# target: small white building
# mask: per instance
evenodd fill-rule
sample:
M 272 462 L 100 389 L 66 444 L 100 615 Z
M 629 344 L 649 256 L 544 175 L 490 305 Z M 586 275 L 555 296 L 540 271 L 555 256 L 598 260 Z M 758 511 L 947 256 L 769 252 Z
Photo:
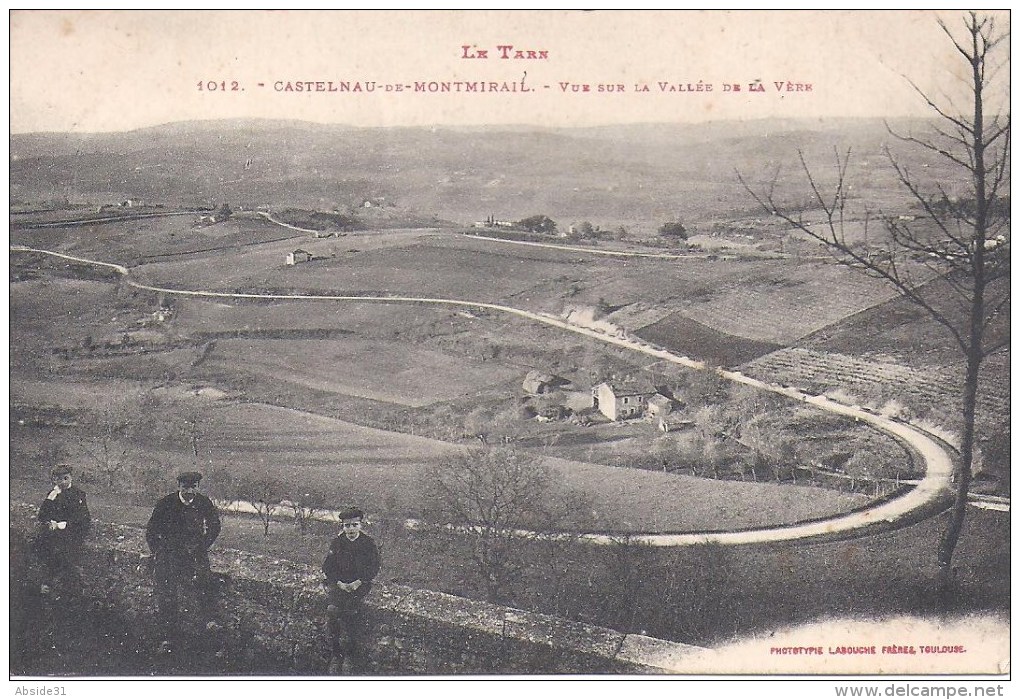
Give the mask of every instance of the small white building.
M 297 249 L 292 252 L 287 254 L 286 259 L 286 265 L 291 266 L 301 263 L 307 262 L 313 259 L 313 255 L 307 251 L 301 249 Z

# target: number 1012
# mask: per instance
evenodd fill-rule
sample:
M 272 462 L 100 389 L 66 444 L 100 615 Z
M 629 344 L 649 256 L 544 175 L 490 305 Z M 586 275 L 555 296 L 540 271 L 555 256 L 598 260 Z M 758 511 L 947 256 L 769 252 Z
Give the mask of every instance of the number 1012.
M 206 91 L 210 92 L 221 91 L 242 91 L 238 81 L 198 81 L 197 86 L 199 91 Z

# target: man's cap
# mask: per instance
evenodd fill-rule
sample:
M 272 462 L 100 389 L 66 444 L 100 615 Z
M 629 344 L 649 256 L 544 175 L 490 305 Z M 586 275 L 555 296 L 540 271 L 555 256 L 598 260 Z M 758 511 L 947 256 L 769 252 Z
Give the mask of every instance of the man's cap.
M 359 518 L 364 518 L 364 513 L 360 508 L 354 507 L 345 507 L 338 512 L 338 519 L 342 521 L 345 520 Z
M 54 465 L 50 470 L 50 474 L 51 478 L 60 478 L 72 474 L 72 468 L 66 464 Z
M 177 477 L 178 484 L 184 487 L 191 487 L 198 486 L 202 478 L 202 474 L 196 471 L 188 471 L 180 473 Z

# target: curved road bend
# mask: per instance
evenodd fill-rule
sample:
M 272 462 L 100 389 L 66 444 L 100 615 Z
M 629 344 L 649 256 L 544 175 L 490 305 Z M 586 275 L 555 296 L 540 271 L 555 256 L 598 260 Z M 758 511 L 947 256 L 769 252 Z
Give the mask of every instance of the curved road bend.
M 894 529 L 939 512 L 951 497 L 954 470 L 952 458 L 942 446 L 919 430 L 905 424 L 873 414 L 858 407 L 842 405 L 823 396 L 810 395 L 793 388 L 769 384 L 734 371 L 715 368 L 715 372 L 726 379 L 808 403 L 820 409 L 862 421 L 905 442 L 925 464 L 924 477 L 908 493 L 864 509 L 824 519 L 779 526 L 735 531 L 680 533 L 541 533 L 548 537 L 570 537 L 600 544 L 618 543 L 624 536 L 629 542 L 651 546 L 687 546 L 705 544 L 733 545 L 791 541 L 811 541 L 843 539 Z M 616 336 L 571 324 L 551 316 L 491 303 L 439 298 L 400 296 L 368 296 L 231 293 L 174 289 L 141 284 L 130 279 L 130 271 L 125 266 L 12 244 L 9 251 L 39 253 L 86 264 L 110 268 L 123 275 L 127 284 L 137 289 L 180 296 L 219 299 L 266 299 L 286 301 L 347 301 L 387 303 L 422 303 L 488 309 L 514 315 L 646 354 L 655 358 L 694 369 L 709 369 L 705 363 L 672 353 L 639 340 Z
M 257 214 L 268 221 L 276 225 L 296 231 L 304 233 L 313 234 L 317 235 L 323 233 L 322 231 L 298 227 L 284 222 L 273 217 L 271 212 L 258 211 Z

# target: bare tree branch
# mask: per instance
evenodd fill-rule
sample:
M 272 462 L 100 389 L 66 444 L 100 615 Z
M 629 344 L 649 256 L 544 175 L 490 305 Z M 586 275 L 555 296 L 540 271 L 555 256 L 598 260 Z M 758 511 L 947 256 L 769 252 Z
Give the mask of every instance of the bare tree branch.
M 906 76 L 905 81 L 941 121 L 932 127 L 933 136 L 900 135 L 886 123 L 887 131 L 899 141 L 938 155 L 965 177 L 970 191 L 964 196 L 950 196 L 954 186 L 924 185 L 886 148 L 886 155 L 901 185 L 925 214 L 924 224 L 915 226 L 901 217 L 883 216 L 888 239 L 853 244 L 845 238 L 845 208 L 850 150 L 842 159 L 837 152 L 836 180 L 830 199 L 822 190 L 802 151 L 797 153 L 812 200 L 826 216 L 823 224 L 806 225 L 802 212 L 792 212 L 780 205 L 774 179 L 767 191 L 757 192 L 738 174 L 738 181 L 757 203 L 774 216 L 825 245 L 840 263 L 886 281 L 901 295 L 924 310 L 930 318 L 947 329 L 960 347 L 966 366 L 963 388 L 961 455 L 955 501 L 938 553 L 940 587 L 952 580 L 951 562 L 964 521 L 973 461 L 979 372 L 983 358 L 1009 345 L 1009 336 L 992 341 L 985 334 L 993 324 L 1006 319 L 1003 313 L 1010 305 L 1009 202 L 999 194 L 1009 188 L 1011 135 L 1009 111 L 987 118 L 989 83 L 1003 66 L 1009 66 L 1008 52 L 1001 64 L 992 63 L 992 53 L 998 46 L 1008 47 L 1009 32 L 997 29 L 994 16 L 971 11 L 964 15 L 962 39 L 939 17 L 937 23 L 969 67 L 967 77 L 970 93 L 969 114 L 957 108 L 950 97 L 941 97 L 948 109 Z M 911 270 L 920 267 L 936 272 L 941 286 L 919 284 Z M 927 188 L 936 190 L 938 198 L 925 195 Z M 942 299 L 929 298 L 928 294 L 942 295 Z

